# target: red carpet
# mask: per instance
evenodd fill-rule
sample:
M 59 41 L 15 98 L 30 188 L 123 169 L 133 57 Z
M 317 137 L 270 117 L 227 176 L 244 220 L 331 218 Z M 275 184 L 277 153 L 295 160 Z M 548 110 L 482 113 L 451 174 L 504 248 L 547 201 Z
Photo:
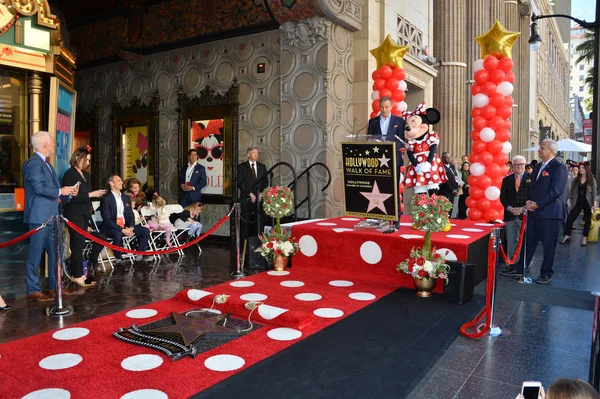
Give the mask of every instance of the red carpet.
M 226 283 L 203 290 L 187 290 L 178 294 L 177 298 L 150 304 L 132 313 L 148 313 L 150 317 L 132 318 L 131 311 L 118 313 L 75 325 L 65 329 L 11 342 L 0 346 L 0 398 L 38 397 L 65 398 L 183 398 L 188 397 L 280 351 L 370 304 L 398 287 L 398 280 L 393 279 L 374 284 L 354 276 L 350 278 L 336 278 L 293 267 L 287 275 L 260 274 L 235 282 Z M 198 356 L 173 362 L 160 352 L 120 341 L 111 335 L 120 327 L 127 327 L 134 323 L 141 325 L 170 316 L 170 312 L 179 312 L 200 307 L 209 307 L 215 294 L 231 294 L 228 302 L 214 308 L 245 318 L 249 313 L 243 306 L 248 297 L 239 298 L 246 294 L 257 294 L 255 298 L 270 306 L 254 311 L 252 320 L 263 325 L 260 329 Z M 59 339 L 62 335 L 72 335 L 71 339 Z M 42 393 L 49 396 L 34 396 Z

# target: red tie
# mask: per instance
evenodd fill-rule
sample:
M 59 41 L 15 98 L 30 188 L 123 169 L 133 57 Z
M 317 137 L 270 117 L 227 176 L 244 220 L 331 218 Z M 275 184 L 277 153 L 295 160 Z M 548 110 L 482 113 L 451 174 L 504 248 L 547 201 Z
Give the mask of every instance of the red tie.
M 255 166 L 254 162 L 253 164 L 252 162 L 251 167 L 254 181 L 255 179 L 256 181 L 257 176 Z
M 49 163 L 50 163 L 50 157 L 46 157 L 46 162 Z

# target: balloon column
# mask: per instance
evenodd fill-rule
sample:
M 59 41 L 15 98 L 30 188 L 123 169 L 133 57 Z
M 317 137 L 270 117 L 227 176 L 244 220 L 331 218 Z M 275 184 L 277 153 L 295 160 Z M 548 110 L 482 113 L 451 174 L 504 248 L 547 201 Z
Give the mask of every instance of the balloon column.
M 405 101 L 407 85 L 405 81 L 405 72 L 403 68 L 403 57 L 409 48 L 405 46 L 400 46 L 392 40 L 389 34 L 382 44 L 376 48 L 369 51 L 377 59 L 377 69 L 372 73 L 373 83 L 373 91 L 371 95 L 372 103 L 372 111 L 369 118 L 375 118 L 380 112 L 380 99 L 384 97 L 389 97 L 393 100 L 392 114 L 401 116 L 403 112 L 407 110 L 407 105 Z M 401 212 L 403 212 L 402 195 L 404 191 L 403 179 L 404 169 L 403 165 L 400 170 L 401 174 L 398 178 Z
M 471 163 L 469 180 L 469 196 L 466 200 L 468 219 L 475 221 L 489 221 L 503 218 L 503 207 L 499 199 L 502 180 L 508 173 L 507 160 L 512 148 L 510 141 L 511 118 L 513 101 L 512 95 L 515 76 L 512 71 L 513 63 L 511 56 L 511 48 L 520 33 L 507 31 L 497 20 L 493 27 L 484 35 L 475 38 L 482 49 L 482 58 L 475 61 L 473 66 L 475 83 L 471 89 L 473 107 L 471 111 L 473 129 L 471 133 L 472 143 L 472 151 L 469 157 Z

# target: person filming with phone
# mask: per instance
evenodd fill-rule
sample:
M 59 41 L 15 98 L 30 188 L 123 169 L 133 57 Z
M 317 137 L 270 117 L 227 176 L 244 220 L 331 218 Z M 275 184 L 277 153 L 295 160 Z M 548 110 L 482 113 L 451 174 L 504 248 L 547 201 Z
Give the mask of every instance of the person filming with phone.
M 88 172 L 91 158 L 91 146 L 84 146 L 75 150 L 70 160 L 71 167 L 65 172 L 62 180 L 63 186 L 78 186 L 79 188 L 77 195 L 73 196 L 69 202 L 64 205 L 63 215 L 70 221 L 87 232 L 90 223 L 92 208 L 92 198 L 99 198 L 105 194 L 106 190 L 92 190 L 90 173 Z M 91 278 L 86 278 L 83 269 L 83 252 L 85 245 L 85 237 L 69 228 L 70 244 L 71 255 L 70 260 L 70 270 L 72 277 L 72 281 L 80 286 L 84 287 L 95 284 Z M 94 242 L 89 261 L 89 268 L 96 268 L 99 254 L 103 246 Z
M 527 381 L 523 382 L 521 392 L 515 399 L 600 399 L 600 395 L 595 390 L 589 383 L 581 379 L 558 378 L 550 386 L 546 394 L 540 381 Z

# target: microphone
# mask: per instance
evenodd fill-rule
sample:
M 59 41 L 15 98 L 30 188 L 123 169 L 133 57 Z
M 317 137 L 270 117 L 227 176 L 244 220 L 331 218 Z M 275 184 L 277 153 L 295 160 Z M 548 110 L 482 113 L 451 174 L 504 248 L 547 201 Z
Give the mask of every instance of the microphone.
M 368 128 L 369 124 L 367 124 L 367 125 L 358 130 L 359 131 L 355 134 L 357 135 L 362 132 L 367 128 Z

